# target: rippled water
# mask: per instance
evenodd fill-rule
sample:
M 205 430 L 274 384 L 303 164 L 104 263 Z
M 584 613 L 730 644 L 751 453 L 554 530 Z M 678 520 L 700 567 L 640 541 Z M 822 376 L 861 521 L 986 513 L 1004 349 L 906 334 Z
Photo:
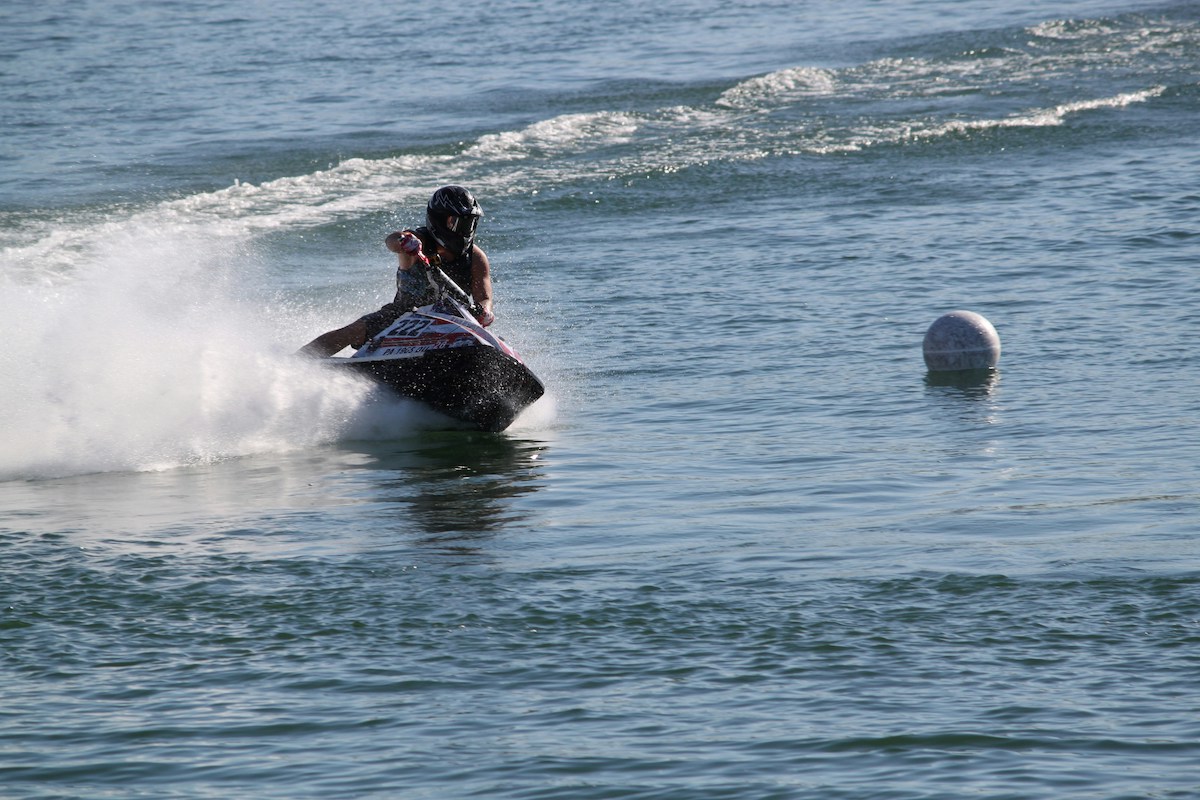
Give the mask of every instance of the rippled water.
M 498 798 L 1200 798 L 1200 571 L 1195 327 L 1200 19 L 1194 4 L 931 2 L 913 5 L 688 2 L 670 7 L 506 3 L 398 22 L 384 5 L 164 3 L 138 9 L 101 2 L 0 11 L 0 323 L 9 343 L 0 371 L 0 797 Z M 442 431 L 432 415 L 314 373 L 288 355 L 307 340 L 387 301 L 392 269 L 382 236 L 418 219 L 430 190 L 449 181 L 473 187 L 487 212 L 480 235 L 495 268 L 499 331 L 546 381 L 550 394 L 501 436 Z M 960 307 L 986 315 L 1003 339 L 999 371 L 965 380 L 925 373 L 921 336 L 938 315 Z

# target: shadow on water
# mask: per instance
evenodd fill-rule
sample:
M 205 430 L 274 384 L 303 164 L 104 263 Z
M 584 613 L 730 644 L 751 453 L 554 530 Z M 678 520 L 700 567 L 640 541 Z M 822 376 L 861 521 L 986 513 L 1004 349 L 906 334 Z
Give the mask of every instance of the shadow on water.
M 994 369 L 979 369 L 977 370 L 943 371 L 928 371 L 925 377 L 925 385 L 932 389 L 944 389 L 940 394 L 960 397 L 966 400 L 986 400 L 992 398 L 999 383 L 999 372 Z
M 419 534 L 418 544 L 449 552 L 475 553 L 483 542 L 502 529 L 527 523 L 529 512 L 513 501 L 540 490 L 545 480 L 540 460 L 546 443 L 493 434 L 458 431 L 425 432 L 405 442 L 392 442 L 376 446 L 360 444 L 353 449 L 371 457 L 373 501 L 384 504 L 396 517 L 395 528 L 411 535 L 415 527 Z
M 928 371 L 924 379 L 926 396 L 932 401 L 932 407 L 938 409 L 938 418 L 943 422 L 947 419 L 956 419 L 973 429 L 981 423 L 988 428 L 1000 422 L 1001 406 L 999 399 L 1000 372 L 992 369 L 956 371 Z

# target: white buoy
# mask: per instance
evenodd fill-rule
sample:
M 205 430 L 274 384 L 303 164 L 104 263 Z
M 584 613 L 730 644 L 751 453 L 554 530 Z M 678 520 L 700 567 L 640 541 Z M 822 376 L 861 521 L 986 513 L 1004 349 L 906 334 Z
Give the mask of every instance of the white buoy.
M 925 334 L 923 346 L 924 360 L 929 371 L 954 371 L 994 369 L 998 362 L 1001 350 L 1000 339 L 995 329 L 987 319 L 976 313 L 963 310 L 957 310 L 945 314 L 934 321 Z

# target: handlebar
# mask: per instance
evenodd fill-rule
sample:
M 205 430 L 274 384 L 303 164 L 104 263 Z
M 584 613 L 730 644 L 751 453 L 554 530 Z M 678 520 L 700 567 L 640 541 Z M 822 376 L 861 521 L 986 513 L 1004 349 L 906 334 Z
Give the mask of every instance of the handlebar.
M 454 282 L 439 266 L 427 262 L 424 266 L 425 273 L 427 279 L 439 293 L 443 293 L 466 309 L 477 318 L 482 314 L 483 310 L 479 304 L 474 302 L 471 296 Z

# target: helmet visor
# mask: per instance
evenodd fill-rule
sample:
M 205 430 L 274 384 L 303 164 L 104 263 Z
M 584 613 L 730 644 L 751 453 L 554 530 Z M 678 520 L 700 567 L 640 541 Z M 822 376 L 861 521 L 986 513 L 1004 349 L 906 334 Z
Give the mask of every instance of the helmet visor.
M 455 215 L 447 215 L 445 218 L 445 228 L 461 237 L 468 242 L 472 240 L 479 220 L 478 216 L 468 215 L 461 216 Z

